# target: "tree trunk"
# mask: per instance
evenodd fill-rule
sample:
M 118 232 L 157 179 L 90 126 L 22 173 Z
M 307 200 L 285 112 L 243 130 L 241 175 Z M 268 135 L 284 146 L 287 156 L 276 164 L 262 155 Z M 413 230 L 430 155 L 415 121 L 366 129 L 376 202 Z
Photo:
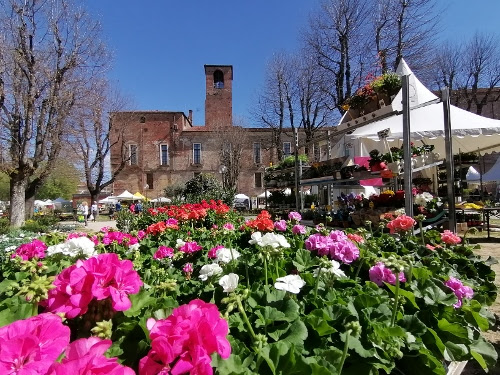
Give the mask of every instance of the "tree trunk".
M 17 228 L 21 227 L 24 223 L 25 219 L 25 193 L 27 184 L 27 180 L 23 179 L 19 180 L 11 179 L 10 186 L 10 226 Z
M 27 200 L 25 196 L 25 220 L 27 220 L 33 217 L 34 211 L 34 205 L 35 197 L 33 196 L 34 197 L 27 198 Z

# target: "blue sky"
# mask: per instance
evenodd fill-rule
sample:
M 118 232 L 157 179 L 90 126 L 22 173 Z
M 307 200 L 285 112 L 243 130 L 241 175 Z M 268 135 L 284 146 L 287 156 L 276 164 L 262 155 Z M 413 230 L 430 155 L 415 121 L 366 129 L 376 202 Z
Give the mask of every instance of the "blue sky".
M 204 64 L 233 65 L 234 72 L 233 87 L 233 116 L 246 119 L 247 126 L 252 126 L 250 111 L 262 86 L 266 64 L 275 52 L 283 50 L 292 51 L 298 47 L 301 28 L 306 26 L 309 13 L 319 7 L 320 0 L 221 0 L 217 1 L 195 0 L 87 0 L 89 10 L 102 20 L 104 36 L 114 56 L 114 61 L 110 75 L 124 94 L 131 99 L 133 109 L 189 112 L 192 108 L 195 125 L 203 125 L 205 91 Z M 464 40 L 476 31 L 482 31 L 499 33 L 495 28 L 500 14 L 500 0 L 438 0 L 444 10 L 440 15 L 443 39 Z

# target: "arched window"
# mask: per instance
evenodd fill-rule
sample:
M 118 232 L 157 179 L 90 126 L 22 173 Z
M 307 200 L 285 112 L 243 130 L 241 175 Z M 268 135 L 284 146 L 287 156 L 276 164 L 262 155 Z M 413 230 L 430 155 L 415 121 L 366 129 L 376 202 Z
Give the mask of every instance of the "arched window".
M 218 70 L 216 70 L 213 75 L 214 77 L 214 88 L 218 88 L 220 89 L 224 88 L 224 75 L 222 71 Z

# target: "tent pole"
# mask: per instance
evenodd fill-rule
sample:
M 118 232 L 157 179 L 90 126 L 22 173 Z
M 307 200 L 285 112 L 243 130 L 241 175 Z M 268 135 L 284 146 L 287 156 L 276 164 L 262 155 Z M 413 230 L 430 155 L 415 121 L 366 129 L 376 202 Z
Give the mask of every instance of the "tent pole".
M 405 211 L 407 216 L 413 217 L 413 206 L 412 183 L 412 161 L 410 135 L 410 112 L 409 89 L 409 75 L 402 75 L 402 93 L 403 131 L 404 169 L 404 180 L 405 202 Z
M 456 214 L 455 197 L 454 174 L 454 164 L 451 133 L 450 104 L 449 90 L 447 86 L 442 90 L 444 121 L 445 147 L 446 153 L 447 186 L 449 217 L 449 230 L 456 233 Z

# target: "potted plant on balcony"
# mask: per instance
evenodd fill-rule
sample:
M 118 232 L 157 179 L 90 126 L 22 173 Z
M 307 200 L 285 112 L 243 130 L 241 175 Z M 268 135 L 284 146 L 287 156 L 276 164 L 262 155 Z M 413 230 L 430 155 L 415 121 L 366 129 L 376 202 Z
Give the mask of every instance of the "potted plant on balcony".
M 375 149 L 370 151 L 369 155 L 370 155 L 369 165 L 372 172 L 382 171 L 382 170 L 386 169 L 386 165 L 383 161 L 382 159 L 382 155 L 380 154 L 379 150 Z

